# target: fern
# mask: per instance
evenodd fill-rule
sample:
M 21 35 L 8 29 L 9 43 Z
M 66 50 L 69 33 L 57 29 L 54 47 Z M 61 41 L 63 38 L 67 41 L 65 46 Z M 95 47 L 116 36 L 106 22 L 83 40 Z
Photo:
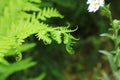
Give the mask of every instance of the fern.
M 46 44 L 51 44 L 53 39 L 54 40 L 59 44 L 62 43 L 62 36 L 64 37 L 63 42 L 65 45 L 66 43 L 66 49 L 69 53 L 73 53 L 72 47 L 72 40 L 76 40 L 71 34 L 70 36 L 70 32 L 72 32 L 75 30 L 68 30 L 68 27 L 63 26 L 59 27 L 54 27 L 44 23 L 45 22 L 40 22 L 39 19 L 44 20 L 45 20 L 48 18 L 56 17 L 63 18 L 63 17 L 56 9 L 52 8 L 46 8 L 40 9 L 38 5 L 37 6 L 31 2 L 40 3 L 39 0 L 5 0 L 1 0 L 2 3 L 0 3 L 0 63 L 2 63 L 8 65 L 9 63 L 4 58 L 5 56 L 9 56 L 16 55 L 16 60 L 20 61 L 22 58 L 22 46 L 25 41 L 26 38 L 31 36 L 31 35 L 35 34 L 39 40 L 44 40 L 42 41 Z M 26 13 L 26 11 L 32 11 L 32 13 Z
M 3 26 L 3 25 L 1 25 L 1 30 L 3 30 L 3 31 L 1 31 L 2 32 L 4 31 L 5 33 L 3 34 L 3 33 L 1 33 L 2 35 L 1 36 L 3 37 L 6 37 L 6 39 L 5 40 L 3 40 L 2 39 L 0 41 L 1 48 L 0 48 L 0 54 L 4 54 L 5 55 L 9 54 L 6 52 L 11 49 L 11 48 L 14 47 L 14 49 L 19 53 L 20 53 L 20 49 L 19 49 L 22 44 L 23 43 L 25 38 L 29 37 L 30 35 L 32 35 L 32 34 L 37 34 L 39 40 L 41 40 L 42 39 L 44 42 L 46 42 L 47 44 L 50 44 L 52 42 L 52 39 L 53 39 L 56 41 L 60 44 L 62 41 L 61 41 L 61 35 L 64 34 L 65 37 L 67 38 L 65 40 L 64 42 L 65 44 L 68 44 L 68 42 L 65 42 L 66 40 L 70 40 L 75 38 L 69 37 L 69 36 L 72 36 L 70 34 L 67 34 L 72 31 L 67 29 L 66 27 L 56 27 L 56 28 L 52 28 L 52 27 L 50 27 L 49 25 L 45 24 L 43 22 L 39 22 L 38 19 L 43 19 L 44 18 L 44 21 L 46 19 L 46 16 L 47 18 L 50 18 L 50 17 L 59 17 L 62 18 L 62 17 L 56 9 L 53 9 L 53 8 L 50 9 L 49 7 L 47 10 L 45 7 L 44 9 L 39 11 L 38 15 L 37 15 L 37 19 L 34 12 L 34 14 L 29 14 L 29 16 L 26 17 L 26 16 L 23 15 L 26 15 L 27 13 L 24 12 L 24 11 L 21 11 L 24 10 L 24 7 L 23 4 L 21 3 L 22 1 L 20 2 L 19 0 L 16 0 L 18 6 L 20 7 L 20 6 L 23 6 L 23 9 L 20 8 L 18 9 L 15 8 L 15 9 L 13 8 L 13 3 L 12 3 L 12 0 L 11 1 L 9 1 L 9 5 L 5 8 L 5 10 L 4 10 L 4 14 L 3 14 L 4 15 L 3 18 L 0 19 L 0 21 L 2 24 L 5 24 L 6 23 L 6 19 L 8 21 L 9 25 L 5 25 Z M 28 5 L 29 4 L 30 7 L 31 3 L 26 1 L 26 0 L 23 1 L 25 6 L 25 3 Z M 33 10 L 35 9 L 36 10 L 35 8 L 34 8 L 32 6 Z M 15 13 L 16 17 L 14 16 Z M 11 20 L 8 19 L 9 17 Z M 50 38 L 51 35 L 52 39 Z M 12 18 L 12 17 L 15 17 L 15 18 Z M 14 12 L 13 9 L 15 10 Z M 24 1 L 26 1 L 26 2 L 24 2 Z M 21 9 L 20 11 L 19 9 Z M 4 27 L 6 28 L 4 29 Z M 6 43 L 8 43 L 7 45 Z M 19 11 L 19 14 L 18 14 Z M 10 10 L 12 10 L 10 11 Z M 52 13 L 54 13 L 52 14 Z M 11 47 L 11 46 L 13 46 Z M 9 14 L 8 13 L 9 13 Z M 41 14 L 42 13 L 42 14 Z M 21 16 L 22 15 L 22 16 Z M 8 19 L 8 20 L 7 19 Z M 3 36 L 2 35 L 3 35 Z M 6 53 L 7 53 L 7 54 Z
M 46 20 L 46 18 L 57 17 L 63 18 L 63 17 L 56 9 L 52 8 L 47 7 L 49 8 L 44 8 L 41 10 L 40 11 L 37 16 L 37 18 L 42 20 Z

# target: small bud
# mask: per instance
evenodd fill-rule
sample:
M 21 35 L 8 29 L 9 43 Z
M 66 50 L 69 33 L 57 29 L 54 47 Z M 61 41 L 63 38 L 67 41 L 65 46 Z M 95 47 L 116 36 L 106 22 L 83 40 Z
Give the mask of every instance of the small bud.
M 119 27 L 120 23 L 120 21 L 115 19 L 114 21 L 113 19 L 113 28 L 115 29 Z

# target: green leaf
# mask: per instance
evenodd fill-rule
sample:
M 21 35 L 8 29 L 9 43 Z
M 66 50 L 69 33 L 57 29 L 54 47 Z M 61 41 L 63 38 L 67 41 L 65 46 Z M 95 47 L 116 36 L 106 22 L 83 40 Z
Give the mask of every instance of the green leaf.
M 43 80 L 45 78 L 46 74 L 44 73 L 41 74 L 41 75 L 35 78 L 27 79 L 30 80 Z
M 101 37 L 107 37 L 113 40 L 114 38 L 115 37 L 111 34 L 105 33 L 100 34 Z
M 36 43 L 26 43 L 21 46 L 21 51 L 23 51 L 21 52 L 26 51 L 36 46 Z
M 29 58 L 15 63 L 13 64 L 6 65 L 2 64 L 0 64 L 0 80 L 6 80 L 7 77 L 15 72 L 22 70 L 24 70 L 36 64 L 35 62 L 31 62 L 31 58 Z M 24 64 L 26 65 L 23 65 Z
M 114 72 L 116 69 L 116 65 L 114 65 L 113 55 L 109 52 L 104 50 L 99 50 L 99 52 L 105 55 L 106 56 L 107 56 L 109 62 L 112 70 Z

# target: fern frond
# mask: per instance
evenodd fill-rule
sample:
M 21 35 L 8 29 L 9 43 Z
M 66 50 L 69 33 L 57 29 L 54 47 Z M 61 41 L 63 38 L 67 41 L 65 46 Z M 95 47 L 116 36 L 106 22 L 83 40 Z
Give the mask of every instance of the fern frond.
M 56 9 L 52 8 L 51 8 L 47 7 L 49 8 L 44 8 L 41 10 L 39 12 L 37 16 L 37 19 L 46 20 L 46 18 L 56 17 L 63 18 L 63 17 Z
M 39 8 L 35 5 L 31 3 L 27 3 L 24 7 L 23 10 L 28 11 L 39 11 L 41 9 Z
M 0 55 L 11 55 L 9 54 L 4 54 L 8 52 L 15 43 L 14 44 L 15 40 L 14 39 L 7 37 L 0 37 Z M 6 43 L 7 43 L 7 44 L 6 45 Z
M 66 49 L 68 53 L 73 54 L 74 54 L 74 50 L 72 48 L 73 44 L 73 40 L 79 40 L 75 38 L 72 36 L 72 35 L 64 33 L 64 44 L 66 44 Z
M 75 31 L 73 30 L 69 30 L 68 27 L 60 26 L 62 27 L 52 27 L 47 24 L 42 23 L 44 22 L 39 22 L 39 20 L 37 19 L 46 20 L 48 18 L 54 17 L 58 17 L 63 18 L 63 17 L 56 9 L 52 8 L 46 8 L 38 10 L 38 15 L 36 12 L 35 14 L 36 10 L 33 6 L 34 13 L 29 15 L 25 12 L 22 10 L 24 10 L 26 5 L 30 5 L 29 6 L 33 3 L 31 3 L 26 0 L 22 1 L 24 2 L 23 4 L 20 0 L 16 0 L 16 5 L 17 7 L 17 4 L 19 9 L 13 7 L 13 4 L 14 0 L 12 0 L 8 2 L 8 5 L 5 9 L 4 7 L 3 15 L 0 19 L 0 38 L 0 55 L 3 54 L 1 55 L 7 56 L 16 54 L 18 55 L 17 59 L 21 59 L 21 46 L 25 40 L 25 39 L 31 35 L 36 34 L 39 40 L 43 40 L 44 43 L 49 44 L 54 40 L 57 41 L 58 44 L 62 43 L 62 39 L 61 38 L 63 35 L 64 39 L 63 41 L 65 45 L 66 43 L 67 50 L 68 52 L 72 52 L 71 46 L 72 40 L 76 40 L 68 33 Z M 7 25 L 6 23 L 7 20 Z M 11 52 L 12 51 L 14 52 Z
M 59 31 L 56 30 L 52 32 L 51 31 L 51 36 L 53 40 L 57 41 L 58 44 L 62 43 L 62 38 L 61 40 L 62 35 L 61 31 L 57 30 Z
M 41 0 L 29 0 L 30 2 L 41 3 Z
M 24 49 L 22 49 L 24 43 L 26 38 L 27 38 L 34 34 L 35 35 L 36 35 L 39 40 L 43 40 L 43 42 L 47 44 L 51 44 L 52 42 L 52 40 L 54 40 L 59 44 L 63 42 L 66 46 L 66 50 L 70 53 L 72 54 L 73 52 L 72 46 L 73 40 L 77 40 L 71 35 L 70 36 L 70 32 L 72 32 L 75 30 L 69 30 L 68 27 L 60 26 L 62 27 L 57 27 L 49 26 L 49 25 L 42 22 L 42 20 L 46 20 L 48 18 L 56 17 L 63 18 L 63 17 L 56 9 L 52 8 L 45 8 L 41 9 L 37 6 L 36 6 L 32 3 L 39 3 L 38 0 L 1 0 L 0 1 L 0 80 L 5 80 L 8 76 L 14 72 L 28 68 L 34 65 L 35 64 L 34 62 L 30 62 L 31 60 L 29 59 L 25 60 L 21 60 L 22 56 L 22 50 L 26 50 Z M 14 56 L 12 55 L 16 56 L 16 60 L 20 62 L 18 62 L 11 64 L 4 58 L 7 56 Z M 29 14 L 25 11 L 31 11 L 32 9 L 32 13 Z M 42 77 L 37 77 L 39 78 L 34 78 L 37 79 L 42 79 Z M 38 20 L 41 19 L 41 22 Z M 33 44 L 31 47 L 34 46 Z M 22 65 L 25 64 L 24 66 Z M 3 3 L 3 5 L 1 4 Z M 2 1 L 2 3 L 1 2 Z

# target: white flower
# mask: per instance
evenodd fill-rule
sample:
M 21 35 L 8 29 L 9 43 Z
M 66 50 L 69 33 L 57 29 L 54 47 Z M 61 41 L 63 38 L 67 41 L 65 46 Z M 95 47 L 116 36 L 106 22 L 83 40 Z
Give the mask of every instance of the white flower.
M 87 3 L 88 5 L 89 3 L 88 11 L 91 12 L 95 12 L 100 8 L 98 7 L 103 7 L 104 5 L 104 0 L 88 0 Z

